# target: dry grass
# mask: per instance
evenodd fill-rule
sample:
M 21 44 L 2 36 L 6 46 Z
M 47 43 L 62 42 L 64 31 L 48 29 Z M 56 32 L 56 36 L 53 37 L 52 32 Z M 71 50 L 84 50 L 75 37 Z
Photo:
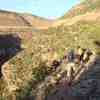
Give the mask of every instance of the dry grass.
M 66 49 L 69 50 L 72 48 L 77 48 L 77 46 L 81 46 L 83 48 L 89 48 L 93 51 L 97 53 L 100 53 L 100 46 L 96 44 L 96 42 L 94 41 L 100 42 L 100 23 L 95 20 L 96 21 L 85 21 L 81 20 L 77 22 L 76 23 L 69 26 L 65 24 L 63 24 L 59 26 L 52 28 L 47 29 L 49 30 L 44 30 L 37 32 L 33 32 L 31 35 L 30 32 L 27 34 L 26 33 L 18 34 L 21 37 L 22 41 L 21 46 L 23 49 L 24 50 L 18 53 L 18 54 L 3 65 L 2 68 L 7 68 L 2 72 L 4 73 L 3 80 L 4 81 L 0 80 L 0 100 L 11 100 L 12 96 L 14 95 L 18 98 L 15 100 L 21 100 L 27 96 L 34 96 L 34 93 L 32 92 L 41 81 L 44 81 L 45 77 L 52 73 L 52 70 L 48 70 L 48 66 L 43 62 L 42 63 L 41 55 L 44 54 L 44 51 L 49 48 L 53 48 L 56 52 L 58 54 L 58 58 L 62 58 L 66 51 Z M 15 91 L 12 91 L 11 87 L 15 87 L 14 90 Z

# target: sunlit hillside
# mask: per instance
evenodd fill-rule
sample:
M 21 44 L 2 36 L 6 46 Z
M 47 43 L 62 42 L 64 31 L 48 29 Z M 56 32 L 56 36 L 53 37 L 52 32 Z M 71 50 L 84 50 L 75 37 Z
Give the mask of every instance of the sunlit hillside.
M 87 0 L 73 8 L 61 18 L 54 21 L 54 22 L 35 17 L 31 15 L 20 15 L 22 19 L 24 18 L 24 20 L 28 22 L 31 27 L 39 29 L 45 29 L 46 26 L 46 30 L 41 30 L 34 32 L 30 31 L 32 32 L 13 33 L 10 37 L 12 41 L 12 39 L 17 42 L 14 45 L 15 47 L 11 50 L 15 50 L 14 55 L 7 53 L 8 58 L 1 65 L 1 69 L 0 75 L 1 73 L 0 84 L 0 100 L 95 100 L 93 99 L 98 100 L 100 99 L 100 80 L 99 82 L 100 74 L 100 57 L 99 59 L 100 53 L 100 12 L 98 11 L 99 7 L 99 0 Z M 83 68 L 82 72 L 77 68 L 82 65 L 78 66 L 76 63 L 76 71 L 78 75 L 74 76 L 71 87 L 70 88 L 70 95 L 67 93 L 69 89 L 68 86 L 66 91 L 63 83 L 59 89 L 59 80 L 61 83 L 63 79 L 63 75 L 61 75 L 61 71 L 66 73 L 65 69 L 69 67 L 68 65 L 64 64 L 63 59 L 60 65 L 56 68 L 51 64 L 53 60 L 61 60 L 67 52 L 74 48 L 76 51 L 78 46 L 85 49 L 90 49 L 97 58 L 96 59 L 91 65 L 85 64 L 89 67 Z M 4 36 L 4 38 L 8 38 L 8 36 Z M 76 79 L 78 80 L 74 82 L 75 78 Z M 10 18 L 6 19 L 10 21 Z M 10 43 L 14 43 L 13 41 Z M 86 96 L 90 96 L 90 98 L 88 97 Z M 14 19 L 12 20 L 15 20 L 15 16 Z M 2 48 L 5 49 L 5 47 Z M 79 78 L 76 77 L 78 76 Z M 59 79 L 57 78 L 60 77 Z M 17 37 L 17 41 L 16 40 Z

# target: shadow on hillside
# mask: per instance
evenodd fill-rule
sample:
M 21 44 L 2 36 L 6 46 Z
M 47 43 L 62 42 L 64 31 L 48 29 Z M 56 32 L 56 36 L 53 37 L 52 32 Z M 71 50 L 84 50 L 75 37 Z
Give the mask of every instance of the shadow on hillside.
M 17 54 L 17 53 L 21 51 L 22 49 L 20 45 L 21 45 L 21 40 L 18 36 L 14 34 L 15 35 L 10 34 L 8 35 L 0 35 L 0 78 L 2 76 L 1 71 L 2 65 L 7 61 Z
M 74 94 L 77 94 L 77 96 L 81 96 L 88 97 L 84 100 L 90 100 L 89 97 L 96 97 L 96 98 L 100 97 L 100 79 L 99 81 L 100 77 L 100 56 L 97 56 L 94 60 L 92 64 L 89 65 L 88 70 L 85 70 L 80 76 L 76 84 L 73 86 L 74 90 Z
M 35 100 L 34 97 L 35 96 L 28 96 L 30 97 L 26 97 L 21 100 Z

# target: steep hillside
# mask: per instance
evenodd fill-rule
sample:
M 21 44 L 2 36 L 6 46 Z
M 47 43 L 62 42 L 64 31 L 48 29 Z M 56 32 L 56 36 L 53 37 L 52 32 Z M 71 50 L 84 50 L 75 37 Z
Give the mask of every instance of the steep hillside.
M 83 2 L 78 5 L 74 7 L 70 10 L 69 11 L 69 12 L 65 14 L 62 18 L 66 18 L 73 17 L 78 15 L 85 14 L 92 11 L 100 10 L 100 0 L 84 0 Z
M 72 92 L 70 96 L 80 96 L 80 99 L 75 98 L 77 100 L 99 100 L 100 96 L 100 89 L 98 89 L 99 83 L 97 83 L 98 80 L 100 76 L 100 67 L 99 69 L 100 60 L 93 61 L 92 66 L 84 67 L 84 63 L 80 62 L 79 66 L 80 65 L 85 69 L 84 73 L 79 74 L 78 70 L 79 78 L 78 83 L 73 85 L 70 87 L 65 87 L 67 86 L 63 84 L 63 77 L 59 79 L 57 78 L 61 76 L 61 73 L 58 71 L 62 71 L 66 74 L 65 68 L 66 69 L 70 67 L 65 65 L 64 65 L 63 61 L 61 61 L 62 65 L 55 68 L 56 67 L 51 65 L 55 58 L 58 61 L 62 59 L 66 53 L 72 49 L 73 49 L 77 50 L 78 45 L 79 46 L 84 49 L 89 49 L 96 55 L 100 56 L 100 12 L 98 11 L 99 7 L 99 0 L 89 0 L 82 3 L 87 7 L 81 15 L 77 9 L 74 14 L 73 8 L 71 11 L 73 11 L 73 14 L 69 12 L 68 11 L 68 16 L 72 16 L 72 18 L 67 17 L 61 18 L 63 19 L 58 19 L 58 21 L 53 24 L 54 26 L 47 29 L 48 30 L 43 30 L 29 34 L 23 33 L 18 35 L 20 39 L 19 44 L 19 46 L 21 50 L 12 56 L 1 66 L 1 70 L 0 89 L 0 94 L 1 100 L 34 100 L 34 98 L 36 98 L 35 100 L 68 100 L 75 100 L 74 98 L 68 99 L 70 98 L 67 94 L 69 88 L 73 90 L 69 92 Z M 40 25 L 40 24 L 34 18 L 36 17 L 31 16 L 21 15 L 22 19 L 24 18 L 29 24 L 32 20 L 36 21 L 36 26 L 41 25 L 38 27 L 41 28 L 45 24 Z M 59 88 L 59 84 L 55 84 L 60 82 L 58 81 L 62 82 L 61 87 L 62 88 Z M 88 3 L 94 6 L 87 6 L 88 5 L 87 1 Z M 62 94 L 66 94 L 64 99 Z M 33 22 L 32 21 L 31 25 L 35 26 Z M 79 68 L 75 65 L 76 70 Z M 58 90 L 58 95 L 56 94 L 57 92 Z M 78 8 L 79 6 L 75 7 Z M 84 98 L 81 97 L 82 95 Z M 74 81 L 71 82 L 74 83 Z M 57 22 L 60 21 L 59 23 Z
M 25 15 L 24 13 L 22 16 L 26 21 L 27 19 L 28 24 L 29 22 L 31 26 L 35 28 L 42 29 L 46 29 L 52 25 L 53 21 L 51 20 L 49 20 L 39 17 L 28 14 Z
M 46 79 L 48 75 L 52 74 L 52 72 L 53 70 L 48 69 L 51 67 L 42 62 L 41 56 L 44 55 L 45 55 L 44 51 L 50 48 L 54 48 L 54 49 L 58 56 L 58 59 L 63 57 L 63 56 L 66 51 L 66 47 L 69 51 L 72 48 L 77 48 L 78 44 L 79 45 L 83 48 L 90 48 L 93 52 L 100 53 L 100 48 L 96 43 L 95 45 L 96 40 L 98 43 L 100 39 L 100 23 L 96 22 L 78 22 L 78 23 L 68 27 L 64 26 L 63 25 L 56 28 L 51 28 L 47 31 L 42 31 L 38 33 L 33 33 L 30 39 L 29 40 L 27 36 L 26 39 L 23 36 L 23 41 L 24 41 L 22 45 L 28 45 L 27 48 L 23 48 L 24 50 L 11 59 L 2 66 L 2 69 L 3 77 L 7 85 L 5 86 L 2 85 L 2 88 L 1 97 L 6 99 L 7 100 L 7 97 L 12 98 L 14 96 L 22 100 L 22 98 L 30 97 L 31 95 L 32 99 L 36 93 L 40 93 L 38 92 L 34 92 L 34 91 L 38 85 L 41 86 L 42 82 L 44 82 L 44 79 Z M 14 95 L 13 96 L 13 91 L 16 91 Z M 53 89 L 54 87 L 53 88 L 51 87 L 50 89 Z M 46 96 L 46 93 L 45 95 L 42 96 Z M 49 88 L 48 86 L 47 88 Z M 41 81 L 41 84 L 40 83 Z
M 69 26 L 70 25 L 74 24 L 80 21 L 93 21 L 91 22 L 96 21 L 100 21 L 99 18 L 100 20 L 100 1 L 98 0 L 84 0 L 82 3 L 81 1 L 79 5 L 78 3 L 78 5 L 74 7 L 66 13 L 65 14 L 65 15 L 55 21 L 54 22 L 52 25 L 52 27 L 56 27 L 64 24 Z
M 22 27 L 32 27 L 38 29 L 47 29 L 50 25 L 51 27 L 52 21 L 46 19 L 31 15 L 32 14 L 24 14 L 13 12 L 8 11 L 0 10 L 0 27 L 5 27 L 7 26 L 11 27 L 9 26 L 14 27 L 19 27 L 17 26 Z
M 80 15 L 75 16 L 71 18 L 59 19 L 55 21 L 52 25 L 52 27 L 56 27 L 61 25 L 70 26 L 77 23 L 82 21 L 91 22 L 100 22 L 100 11 L 94 11 L 96 12 L 93 11 Z
M 18 13 L 5 11 L 1 10 L 0 13 L 0 26 L 17 26 L 15 27 L 20 26 L 30 26 L 29 22 L 28 24 L 27 21 L 23 20 L 19 15 Z

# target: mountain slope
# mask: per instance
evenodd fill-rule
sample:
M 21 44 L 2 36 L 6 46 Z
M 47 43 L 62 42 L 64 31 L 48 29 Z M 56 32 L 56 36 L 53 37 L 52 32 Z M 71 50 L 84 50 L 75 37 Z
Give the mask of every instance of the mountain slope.
M 100 22 L 100 11 L 94 11 L 96 12 L 93 11 L 91 12 L 90 12 L 80 15 L 75 16 L 71 18 L 59 19 L 55 21 L 52 25 L 52 27 L 56 27 L 62 25 L 70 26 L 71 25 L 76 24 L 76 23 L 81 21 L 92 22 L 96 22 L 96 21 Z
M 100 18 L 100 1 L 98 0 L 85 0 L 79 4 L 78 5 L 74 7 L 66 13 L 65 14 L 65 15 L 55 21 L 54 22 L 52 26 L 53 27 L 57 27 L 57 26 L 65 24 L 66 25 L 71 25 L 76 23 L 80 21 L 93 21 L 91 22 L 96 21 L 100 21 L 99 18 L 100 20 L 99 16 Z
M 70 10 L 69 11 L 69 12 L 65 14 L 62 18 L 66 18 L 73 17 L 77 15 L 85 14 L 85 13 L 93 11 L 100 10 L 100 0 L 84 0 L 84 2 L 83 2 L 78 5 L 74 7 Z
M 27 19 L 28 24 L 29 22 L 31 26 L 35 28 L 42 29 L 46 29 L 52 25 L 53 21 L 52 20 L 48 20 L 37 16 L 35 16 L 28 14 L 25 15 L 24 13 L 22 16 L 26 21 Z
M 89 4 L 93 5 L 94 3 L 95 7 L 95 10 L 94 8 L 90 9 L 90 6 L 87 6 L 87 0 L 83 3 L 86 8 L 81 14 L 78 10 L 75 11 L 75 14 L 70 15 L 68 16 L 72 16 L 71 18 L 67 16 L 61 19 L 59 19 L 55 22 L 54 26 L 47 29 L 48 30 L 43 30 L 26 35 L 25 33 L 20 37 L 22 42 L 21 43 L 21 47 L 24 50 L 20 52 L 8 61 L 2 66 L 2 80 L 0 80 L 1 84 L 0 95 L 3 99 L 0 100 L 14 100 L 10 98 L 16 98 L 19 100 L 23 100 L 23 98 L 27 98 L 28 97 L 33 99 L 35 94 L 40 96 L 41 94 L 44 99 L 47 95 L 51 95 L 49 91 L 54 90 L 52 91 L 56 91 L 55 88 L 56 86 L 54 85 L 55 81 L 57 81 L 55 76 L 56 70 L 50 65 L 50 61 L 48 65 L 47 63 L 43 61 L 42 56 L 43 55 L 51 49 L 53 49 L 53 55 L 56 51 L 57 56 L 57 60 L 61 59 L 67 51 L 68 50 L 75 49 L 79 46 L 81 46 L 81 48 L 88 48 L 92 51 L 98 55 L 100 54 L 100 12 L 98 11 L 99 7 L 99 0 L 88 0 Z M 45 84 L 43 90 L 42 88 L 42 92 L 40 91 L 42 86 L 43 86 L 44 80 L 48 79 L 48 83 L 49 81 L 48 76 L 53 74 L 51 73 L 53 73 L 54 77 L 55 80 L 51 80 L 53 85 L 49 84 Z M 98 63 L 96 68 L 95 65 L 91 66 L 95 69 L 92 73 L 89 67 L 89 76 L 95 74 L 94 77 L 97 77 L 96 73 L 97 69 L 99 74 L 100 72 L 98 69 Z M 24 17 L 30 21 L 28 22 L 32 22 L 29 20 L 33 20 L 35 18 L 28 16 L 27 18 L 26 14 Z M 74 89 L 74 86 L 73 89 L 74 93 L 79 92 L 81 91 L 77 91 L 77 84 Z M 61 98 L 56 100 L 61 100 L 63 95 L 59 95 L 59 98 Z M 88 78 L 88 74 L 84 73 L 83 78 L 85 74 Z M 46 54 L 46 58 L 48 59 L 49 58 Z M 86 97 L 88 95 L 82 95 Z M 38 90 L 39 92 L 38 92 L 34 90 Z M 100 91 L 97 92 L 100 94 Z M 33 24 L 35 23 L 31 23 L 31 25 Z M 39 98 L 42 100 L 45 100 L 43 99 Z M 85 100 L 89 100 L 88 98 Z M 51 61 L 51 59 L 48 60 Z M 52 95 L 55 96 L 55 94 Z M 89 96 L 91 96 L 90 93 Z M 67 100 L 67 98 L 64 99 Z M 79 7 L 78 5 L 77 8 Z M 59 23 L 57 22 L 60 21 Z M 83 91 L 84 93 L 84 88 Z
M 32 27 L 38 29 L 45 29 L 46 27 L 46 29 L 51 25 L 52 21 L 46 19 L 31 15 L 32 14 L 22 14 L 14 12 L 7 11 L 1 10 L 0 11 L 0 26 L 4 27 L 2 26 L 6 27 L 7 26 L 11 27 L 9 26 L 14 27 L 14 26 L 17 27 L 19 26 L 20 27 Z
M 30 25 L 26 23 L 27 22 L 23 20 L 18 14 L 14 12 L 10 12 L 1 10 L 0 13 L 0 26 L 30 26 Z

